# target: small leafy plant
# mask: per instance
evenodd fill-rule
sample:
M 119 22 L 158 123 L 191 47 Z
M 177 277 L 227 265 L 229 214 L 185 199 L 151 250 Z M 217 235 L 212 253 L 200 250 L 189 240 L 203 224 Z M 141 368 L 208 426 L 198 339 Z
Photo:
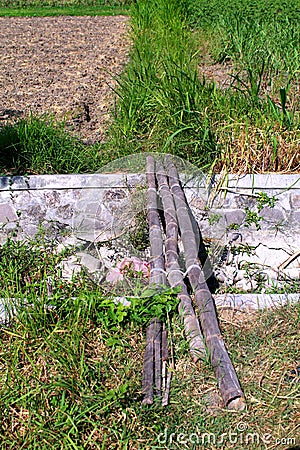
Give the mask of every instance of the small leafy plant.
M 271 197 L 265 192 L 262 191 L 257 194 L 257 206 L 258 212 L 261 212 L 262 208 L 266 206 L 272 208 L 275 206 L 275 202 L 279 200 L 274 196 Z
M 216 224 L 220 221 L 221 217 L 221 215 L 217 213 L 211 213 L 208 218 L 209 224 L 212 225 Z
M 245 226 L 248 227 L 253 223 L 258 231 L 261 227 L 261 222 L 263 219 L 263 215 L 262 217 L 259 213 L 263 210 L 262 209 L 267 206 L 271 208 L 275 207 L 275 203 L 278 199 L 277 200 L 275 196 L 270 197 L 266 192 L 262 191 L 256 194 L 257 201 L 256 206 L 257 211 L 253 210 L 248 207 L 245 208 L 246 217 L 245 215 Z
M 258 231 L 261 227 L 260 222 L 264 219 L 255 211 L 254 211 L 248 207 L 246 207 L 245 210 L 246 215 L 245 218 L 245 226 L 248 227 L 252 224 L 256 225 L 255 226 Z

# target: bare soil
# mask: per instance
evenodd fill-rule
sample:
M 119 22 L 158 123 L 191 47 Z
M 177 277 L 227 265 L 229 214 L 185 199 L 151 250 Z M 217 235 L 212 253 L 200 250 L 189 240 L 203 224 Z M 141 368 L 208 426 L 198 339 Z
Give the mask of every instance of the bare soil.
M 90 143 L 103 141 L 110 118 L 110 113 L 114 103 L 115 95 L 113 89 L 116 75 L 120 74 L 128 58 L 129 45 L 128 30 L 128 16 L 92 17 L 88 16 L 78 17 L 62 16 L 58 17 L 46 17 L 0 18 L 0 125 L 30 114 L 52 113 L 58 120 L 64 119 L 68 128 L 85 142 Z

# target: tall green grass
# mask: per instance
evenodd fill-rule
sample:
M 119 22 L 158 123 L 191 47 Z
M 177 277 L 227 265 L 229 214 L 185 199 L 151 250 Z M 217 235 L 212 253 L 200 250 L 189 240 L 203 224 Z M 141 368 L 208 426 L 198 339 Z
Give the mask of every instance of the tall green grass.
M 139 151 L 167 151 L 183 157 L 203 166 L 211 164 L 217 153 L 215 139 L 209 117 L 205 112 L 205 99 L 214 95 L 214 89 L 206 87 L 198 77 L 195 57 L 196 47 L 192 36 L 188 30 L 180 3 L 174 0 L 150 1 L 140 0 L 131 7 L 133 47 L 125 73 L 118 80 L 117 93 L 119 97 L 112 133 L 113 147 L 117 144 L 123 154 Z
M 289 0 L 284 3 L 276 0 L 267 2 L 260 0 L 253 1 L 243 0 L 226 1 L 221 4 L 217 1 L 197 0 L 186 0 L 186 9 L 189 25 L 201 29 L 208 34 L 210 40 L 209 47 L 212 55 L 216 61 L 229 60 L 239 68 L 254 72 L 263 70 L 264 81 L 274 85 L 278 77 L 285 87 L 293 80 L 299 80 L 300 58 L 299 44 L 300 40 L 300 2 Z
M 299 26 L 297 20 L 281 17 L 281 21 L 269 20 L 267 27 L 260 10 L 253 18 L 242 15 L 242 5 L 247 2 L 239 1 L 240 9 L 235 5 L 201 2 L 138 0 L 131 9 L 133 45 L 130 61 L 124 74 L 119 78 L 117 92 L 119 97 L 111 137 L 111 150 L 115 157 L 146 150 L 175 153 L 206 169 L 215 165 L 219 171 L 224 164 L 230 170 L 258 171 L 263 170 L 298 170 L 300 163 L 300 154 L 294 155 L 297 144 L 297 131 L 299 127 L 299 98 L 297 85 L 299 77 Z M 207 56 L 200 53 L 203 40 L 210 57 L 221 63 L 231 61 L 233 68 L 230 87 L 225 90 L 220 89 L 215 82 L 200 75 L 199 68 Z M 248 150 L 242 144 L 245 132 L 253 153 L 245 155 Z M 271 134 L 276 135 L 276 157 L 271 156 L 272 150 Z M 233 156 L 232 139 L 237 153 Z
M 298 304 L 252 314 L 234 312 L 234 321 L 231 315 L 220 314 L 220 325 L 231 357 L 235 365 L 247 399 L 247 411 L 235 414 L 218 406 L 218 387 L 207 359 L 197 365 L 192 362 L 179 318 L 170 313 L 175 310 L 169 295 L 165 304 L 169 312 L 169 334 L 175 366 L 173 370 L 169 406 L 163 409 L 158 403 L 146 408 L 141 405 L 141 386 L 145 321 L 157 313 L 162 304 L 155 310 L 156 300 L 152 297 L 141 299 L 131 308 L 115 304 L 103 286 L 96 286 L 83 272 L 69 281 L 61 279 L 59 264 L 66 255 L 55 252 L 55 243 L 44 243 L 41 237 L 37 242 L 26 243 L 9 241 L 0 248 L 0 298 L 17 307 L 9 324 L 0 324 L 0 447 L 4 450 L 26 449 L 39 450 L 113 450 L 166 448 L 173 450 L 184 447 L 194 449 L 229 449 L 232 445 L 239 450 L 247 448 L 275 448 L 279 442 L 294 448 L 300 444 L 298 430 L 300 385 L 295 369 L 299 363 L 299 327 L 300 309 Z M 51 297 L 47 296 L 47 277 L 51 277 Z M 257 437 L 254 442 L 248 439 L 254 433 Z
M 17 123 L 4 126 L 0 128 L 0 172 L 5 175 L 10 174 L 16 175 L 23 174 L 67 173 L 90 172 L 94 172 L 101 164 L 101 158 L 99 150 L 96 146 L 85 146 L 78 140 L 74 138 L 65 131 L 63 124 L 56 123 L 52 117 L 45 116 L 41 117 L 32 116 L 28 118 L 20 120 Z

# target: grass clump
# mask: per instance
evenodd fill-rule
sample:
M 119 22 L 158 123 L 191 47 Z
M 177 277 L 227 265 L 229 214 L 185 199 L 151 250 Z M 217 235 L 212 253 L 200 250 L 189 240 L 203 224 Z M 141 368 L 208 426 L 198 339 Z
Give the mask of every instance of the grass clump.
M 266 14 L 273 6 L 258 1 L 260 8 L 253 8 L 247 0 L 237 0 L 234 4 L 200 1 L 165 2 L 139 0 L 131 8 L 133 47 L 129 63 L 124 74 L 120 77 L 117 92 L 119 100 L 111 133 L 111 145 L 110 150 L 115 157 L 146 150 L 168 152 L 182 157 L 205 169 L 213 167 L 219 171 L 223 168 L 237 172 L 298 171 L 300 166 L 299 141 L 299 52 L 298 45 L 300 29 L 296 19 L 298 9 L 292 5 L 285 18 L 282 11 L 272 15 Z M 230 77 L 227 73 L 227 88 L 223 90 L 205 69 L 209 61 L 211 73 L 215 70 L 214 64 L 219 63 L 222 79 L 226 74 L 226 67 L 230 66 Z
M 121 148 L 122 154 L 115 152 L 116 156 L 147 150 L 172 153 L 203 166 L 211 164 L 217 154 L 216 144 L 209 117 L 205 114 L 204 106 L 208 98 L 213 95 L 213 91 L 205 87 L 198 77 L 194 58 L 195 44 L 192 36 L 187 29 L 181 4 L 174 0 L 161 2 L 140 0 L 131 8 L 133 43 L 133 48 L 125 73 L 119 78 L 117 92 L 119 97 L 115 117 L 115 122 L 111 131 L 112 152 L 116 147 Z
M 28 118 L 23 119 L 14 124 L 10 124 L 0 128 L 0 171 L 6 175 L 61 173 L 95 172 L 99 166 L 99 149 L 95 146 L 85 146 L 65 131 L 63 124 L 57 124 L 52 117 L 44 117 L 31 116 Z
M 274 311 L 264 311 L 251 315 L 234 311 L 220 313 L 220 324 L 225 341 L 245 392 L 248 406 L 246 411 L 236 415 L 218 406 L 216 381 L 207 359 L 199 365 L 193 364 L 188 353 L 188 344 L 183 338 L 182 324 L 174 312 L 177 304 L 173 294 L 169 292 L 151 294 L 146 292 L 143 298 L 134 300 L 131 308 L 115 303 L 113 299 L 83 273 L 68 281 L 61 279 L 59 263 L 67 255 L 55 253 L 55 249 L 42 241 L 27 243 L 9 241 L 2 247 L 0 263 L 1 277 L 0 296 L 8 298 L 16 307 L 10 323 L 0 327 L 0 392 L 1 446 L 6 449 L 22 448 L 43 449 L 146 449 L 159 448 L 178 449 L 185 442 L 188 448 L 225 449 L 232 445 L 241 450 L 251 443 L 251 448 L 273 448 L 281 442 L 293 446 L 299 445 L 299 384 L 295 369 L 300 360 L 298 332 L 300 313 L 299 305 L 289 305 Z M 141 407 L 141 379 L 144 343 L 144 328 L 155 313 L 169 320 L 175 365 L 171 388 L 170 405 L 163 409 L 157 404 L 147 408 Z M 52 292 L 50 298 L 45 288 L 45 278 L 52 276 Z M 14 269 L 19 265 L 21 269 L 17 285 Z M 24 255 L 33 254 L 24 264 Z M 31 290 L 28 275 L 35 287 Z M 241 423 L 246 424 L 246 432 L 241 427 Z M 15 302 L 22 297 L 22 303 Z
M 300 114 L 299 93 L 300 54 L 299 50 L 300 28 L 299 24 L 300 10 L 299 2 L 288 1 L 283 4 L 279 1 L 268 2 L 257 0 L 253 3 L 247 0 L 236 0 L 232 2 L 208 2 L 204 0 L 187 0 L 185 4 L 188 22 L 198 36 L 200 48 L 199 71 L 213 80 L 220 79 L 227 82 L 227 89 L 222 88 L 219 94 L 219 101 L 222 95 L 228 104 L 228 108 L 221 107 L 219 117 L 215 123 L 218 143 L 222 150 L 222 155 L 217 167 L 219 171 L 224 163 L 229 170 L 249 172 L 280 171 L 299 171 L 300 164 L 299 143 L 298 135 Z M 204 66 L 209 63 L 209 70 Z
M 187 0 L 186 5 L 189 25 L 201 30 L 208 46 L 207 50 L 214 62 L 231 64 L 236 71 L 233 75 L 234 81 L 238 82 L 240 89 L 244 88 L 247 94 L 257 101 L 262 94 L 271 98 L 277 93 L 276 104 L 278 100 L 283 114 L 287 113 L 286 105 L 290 109 L 292 99 L 287 105 L 287 95 L 293 95 L 299 81 L 300 56 L 299 51 L 300 28 L 299 24 L 300 10 L 300 2 L 287 1 L 283 8 L 280 1 L 268 2 L 258 0 L 254 3 L 247 0 L 237 0 L 220 4 L 215 1 L 197 0 L 193 1 Z

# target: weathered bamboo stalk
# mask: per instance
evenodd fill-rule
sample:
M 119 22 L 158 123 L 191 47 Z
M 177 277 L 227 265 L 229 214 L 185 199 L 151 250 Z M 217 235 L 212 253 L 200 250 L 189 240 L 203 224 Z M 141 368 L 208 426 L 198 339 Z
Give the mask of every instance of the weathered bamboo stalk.
M 165 323 L 163 323 L 162 336 L 162 347 L 161 351 L 162 357 L 162 390 L 164 394 L 166 388 L 167 372 L 167 365 L 169 356 L 168 345 L 167 331 L 165 325 Z
M 161 396 L 162 386 L 162 324 L 160 320 L 156 318 L 155 325 L 154 348 L 154 385 L 155 395 L 159 397 Z
M 166 284 L 166 280 L 163 241 L 161 224 L 158 211 L 155 172 L 155 161 L 153 157 L 149 156 L 146 163 L 146 173 L 148 189 L 147 190 L 147 217 L 149 225 L 150 251 L 150 285 L 155 285 L 160 286 Z M 161 340 L 162 340 L 161 327 L 161 321 L 154 317 L 151 322 L 146 331 L 146 346 L 143 369 L 143 404 L 152 404 L 154 395 L 161 396 L 162 381 Z
M 194 311 L 193 305 L 185 284 L 183 280 L 183 275 L 178 262 L 178 228 L 177 217 L 173 197 L 169 187 L 167 177 L 163 166 L 159 164 L 156 176 L 158 183 L 159 191 L 162 201 L 163 208 L 166 226 L 166 261 L 167 277 L 171 287 L 179 286 L 182 290 L 177 294 L 180 301 L 179 308 L 179 312 L 183 319 L 185 329 L 185 333 L 188 340 L 191 354 L 195 362 L 205 357 L 206 353 L 205 347 L 198 319 Z
M 155 324 L 155 320 L 152 320 L 146 330 L 146 345 L 144 355 L 143 371 L 142 388 L 143 397 L 142 404 L 145 405 L 149 405 L 153 403 L 154 392 L 153 391 L 154 367 L 154 344 Z
M 168 361 L 169 357 L 168 340 L 167 331 L 165 325 L 166 324 L 163 324 L 162 335 L 162 361 Z
M 150 284 L 159 285 L 165 285 L 166 283 L 165 265 L 163 240 L 161 223 L 158 210 L 157 199 L 157 195 L 155 173 L 155 160 L 153 156 L 148 156 L 147 159 L 146 171 L 147 183 L 147 218 L 149 225 L 150 253 Z
M 171 340 L 171 353 L 170 357 L 171 361 L 170 361 L 166 371 L 166 376 L 165 385 L 162 398 L 162 406 L 167 406 L 169 402 L 170 386 L 171 388 L 172 373 L 173 373 L 175 369 L 174 358 L 174 349 Z M 166 358 L 167 356 L 169 360 L 169 355 L 168 346 L 166 345 L 167 352 L 167 354 L 165 350 L 164 355 L 165 353 L 165 360 Z M 167 343 L 167 334 L 165 338 L 166 339 L 166 343 Z M 165 361 L 163 362 L 166 363 Z
M 162 335 L 162 406 L 167 406 L 169 402 L 169 395 L 171 380 L 172 373 L 171 372 L 168 368 L 169 353 L 168 342 L 168 337 L 166 328 L 165 324 L 163 324 Z
M 167 406 L 169 402 L 169 396 L 171 384 L 172 376 L 172 371 L 169 370 L 167 373 L 166 385 L 165 387 L 163 396 L 162 401 L 162 406 Z
M 195 295 L 195 299 L 198 306 L 202 330 L 205 337 L 206 343 L 210 356 L 212 365 L 216 375 L 223 400 L 228 409 L 243 410 L 246 406 L 243 392 L 241 388 L 234 368 L 227 352 L 219 327 L 214 301 L 208 287 L 201 267 L 198 258 L 198 249 L 184 193 L 181 187 L 177 171 L 174 165 L 169 160 L 168 167 L 169 182 L 174 199 L 180 231 L 185 253 L 186 269 L 193 290 Z

